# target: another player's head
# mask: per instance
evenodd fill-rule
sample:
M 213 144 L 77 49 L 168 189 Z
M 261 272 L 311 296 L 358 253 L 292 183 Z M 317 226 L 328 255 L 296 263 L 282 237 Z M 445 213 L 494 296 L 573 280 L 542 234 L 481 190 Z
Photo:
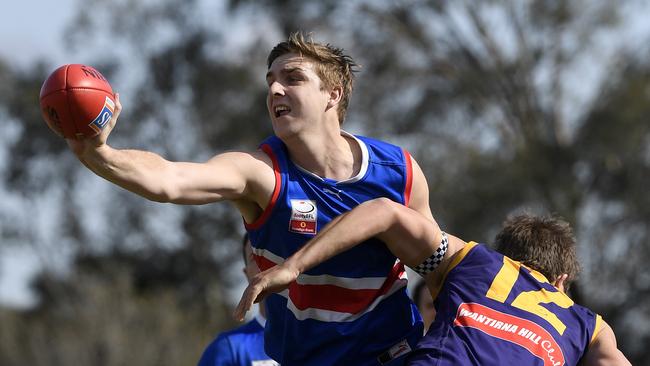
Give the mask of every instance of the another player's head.
M 325 92 L 334 92 L 340 94 L 334 109 L 340 124 L 344 121 L 353 87 L 354 73 L 358 65 L 341 49 L 328 44 L 314 42 L 311 38 L 306 38 L 300 31 L 290 35 L 288 39 L 276 45 L 271 51 L 267 59 L 268 70 L 267 81 L 274 68 L 274 63 L 281 63 L 293 58 L 305 61 L 302 66 L 314 72 L 318 79 L 319 89 Z M 277 111 L 271 109 L 273 105 L 269 105 L 271 117 L 278 117 Z M 288 70 L 296 67 L 296 63 L 283 67 Z M 299 82 L 304 80 L 290 80 L 289 84 L 294 81 Z M 298 72 L 296 77 L 305 77 Z M 272 96 L 274 92 L 270 90 L 269 95 Z M 300 104 L 292 107 L 300 108 Z M 272 87 L 271 82 L 268 87 Z
M 429 290 L 424 280 L 420 280 L 416 285 L 413 290 L 412 297 L 414 302 L 418 309 L 423 319 L 424 327 L 424 331 L 426 332 L 435 318 L 436 312 L 433 299 Z
M 496 237 L 496 247 L 497 251 L 534 269 L 543 274 L 551 283 L 564 274 L 568 275 L 563 284 L 566 290 L 576 277 L 580 269 L 576 253 L 576 243 L 572 228 L 568 223 L 558 217 L 538 216 L 525 214 L 509 217 L 504 223 L 504 227 Z

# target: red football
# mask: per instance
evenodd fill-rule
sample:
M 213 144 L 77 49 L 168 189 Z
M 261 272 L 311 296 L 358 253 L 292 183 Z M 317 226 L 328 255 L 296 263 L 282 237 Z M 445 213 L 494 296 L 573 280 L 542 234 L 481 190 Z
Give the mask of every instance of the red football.
M 111 118 L 115 107 L 114 96 L 111 86 L 103 75 L 95 69 L 89 66 L 78 64 L 70 64 L 58 67 L 45 81 L 40 92 L 40 104 L 43 117 L 50 128 L 60 136 L 70 139 L 96 136 L 107 125 Z

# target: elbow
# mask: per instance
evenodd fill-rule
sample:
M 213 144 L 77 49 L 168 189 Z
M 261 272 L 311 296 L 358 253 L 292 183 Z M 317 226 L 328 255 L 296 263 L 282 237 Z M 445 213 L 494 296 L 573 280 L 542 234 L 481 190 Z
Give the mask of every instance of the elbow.
M 368 214 L 373 217 L 373 222 L 381 227 L 381 232 L 385 232 L 395 228 L 397 226 L 401 225 L 401 217 L 400 210 L 404 209 L 404 206 L 387 198 L 383 197 L 367 201 L 367 206 Z
M 158 189 L 146 189 L 142 192 L 135 192 L 137 193 L 146 199 L 154 202 L 163 203 L 174 203 L 178 196 L 174 191 L 169 189 L 165 187 L 158 187 Z

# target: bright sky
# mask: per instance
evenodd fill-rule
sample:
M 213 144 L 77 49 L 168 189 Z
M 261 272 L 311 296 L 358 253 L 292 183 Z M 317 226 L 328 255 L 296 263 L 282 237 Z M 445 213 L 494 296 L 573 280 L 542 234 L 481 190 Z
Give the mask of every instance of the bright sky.
M 74 6 L 78 0 L 37 1 L 37 0 L 5 1 L 0 12 L 0 58 L 15 67 L 28 66 L 38 59 L 46 58 L 54 64 L 64 63 L 66 58 L 62 37 L 63 30 L 75 14 Z M 28 282 L 39 269 L 39 263 L 37 257 L 33 252 L 32 248 L 16 247 L 8 247 L 0 244 L 0 302 L 12 306 L 24 306 L 30 304 L 34 300 L 27 288 Z
M 75 7 L 78 3 L 83 4 L 83 0 L 64 0 L 50 1 L 25 0 L 6 3 L 0 12 L 0 59 L 19 69 L 28 67 L 38 60 L 45 60 L 49 66 L 53 67 L 63 64 L 75 62 L 85 63 L 89 59 L 65 50 L 63 33 L 72 21 L 76 13 Z M 30 306 L 36 300 L 28 287 L 29 282 L 42 267 L 43 255 L 40 249 L 16 243 L 0 243 L 0 304 L 18 307 Z M 6 211 L 9 206 L 17 207 L 21 222 L 32 220 L 46 226 L 48 221 L 29 216 L 33 209 L 22 209 L 27 203 L 15 198 L 11 202 L 9 197 L 3 197 L 3 191 L 0 185 L 0 197 Z M 251 29 L 248 23 L 233 23 L 223 22 L 223 26 L 242 29 L 233 30 L 233 34 L 237 34 L 240 42 L 247 33 L 246 29 Z M 206 0 L 202 2 L 206 8 L 205 14 L 220 14 L 224 5 L 220 2 Z M 38 209 L 38 213 L 45 212 L 42 216 L 56 215 L 57 209 L 51 205 L 44 205 Z M 0 159 L 4 159 L 2 143 L 8 135 L 7 129 L 3 126 L 3 135 L 0 135 Z M 120 85 L 121 94 L 128 97 L 128 85 L 116 81 L 116 85 Z M 37 233 L 52 233 L 55 229 L 39 227 Z M 233 292 L 233 301 L 237 300 L 242 288 L 237 287 Z M 213 22 L 215 18 L 206 16 L 205 22 Z M 43 241 L 48 243 L 52 241 L 51 236 Z M 2 161 L 0 161 L 0 174 L 2 174 Z M 46 256 L 49 265 L 51 259 Z
M 74 7 L 78 0 L 61 0 L 53 1 L 23 0 L 21 1 L 8 1 L 4 3 L 0 12 L 0 56 L 14 65 L 22 65 L 29 64 L 38 58 L 45 57 L 58 63 L 65 58 L 65 51 L 63 46 L 62 33 L 65 27 L 75 14 Z

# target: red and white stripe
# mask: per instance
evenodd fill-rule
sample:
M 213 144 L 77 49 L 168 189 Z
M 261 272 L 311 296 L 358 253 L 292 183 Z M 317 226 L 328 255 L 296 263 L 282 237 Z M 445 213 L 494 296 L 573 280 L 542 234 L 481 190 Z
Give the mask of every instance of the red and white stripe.
M 296 281 L 290 284 L 289 289 L 278 294 L 287 298 L 287 307 L 298 320 L 312 319 L 330 322 L 348 322 L 353 321 L 370 312 L 383 300 L 407 285 L 407 276 L 403 265 L 397 260 L 387 277 L 369 277 L 353 278 L 328 275 L 300 275 Z M 281 263 L 285 259 L 264 249 L 253 248 L 253 254 L 258 265 L 262 271 Z

